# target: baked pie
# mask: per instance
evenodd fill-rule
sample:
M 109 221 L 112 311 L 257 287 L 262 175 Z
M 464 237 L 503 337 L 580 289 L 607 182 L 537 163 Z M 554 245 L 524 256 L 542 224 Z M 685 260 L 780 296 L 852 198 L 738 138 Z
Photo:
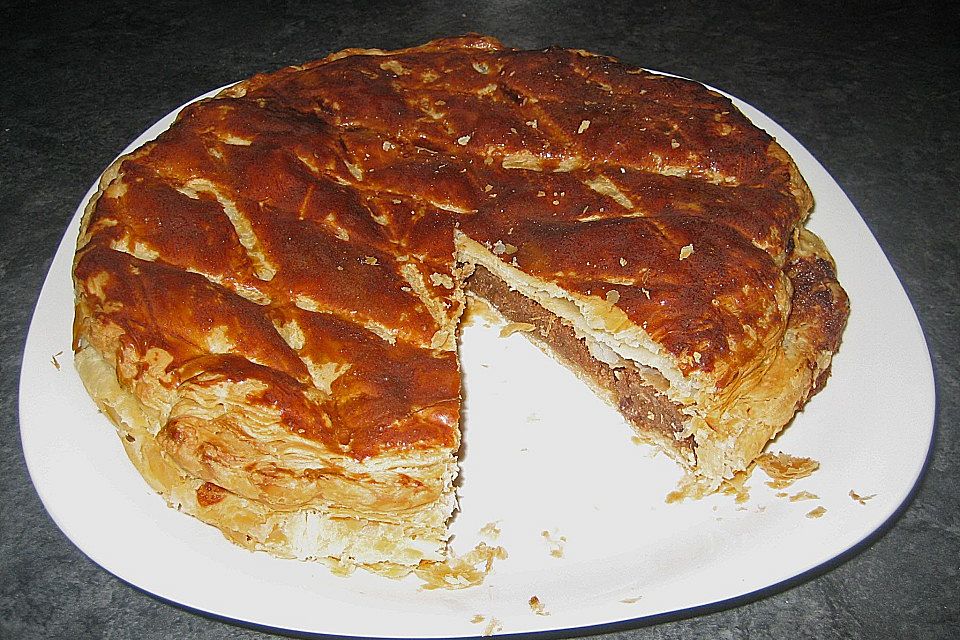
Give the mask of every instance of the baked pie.
M 461 388 L 456 332 L 468 295 L 483 299 L 621 412 L 638 436 L 668 453 L 708 490 L 747 466 L 825 382 L 849 309 L 825 244 L 803 226 L 813 199 L 789 154 L 722 96 L 691 81 L 659 75 L 581 50 L 511 50 L 490 37 L 464 36 L 397 51 L 349 49 L 306 64 L 252 77 L 185 108 L 168 131 L 112 164 L 84 214 L 75 261 L 75 363 L 88 392 L 116 426 L 127 453 L 145 479 L 171 504 L 217 527 L 236 544 L 282 556 L 401 571 L 444 558 L 448 522 L 456 506 Z

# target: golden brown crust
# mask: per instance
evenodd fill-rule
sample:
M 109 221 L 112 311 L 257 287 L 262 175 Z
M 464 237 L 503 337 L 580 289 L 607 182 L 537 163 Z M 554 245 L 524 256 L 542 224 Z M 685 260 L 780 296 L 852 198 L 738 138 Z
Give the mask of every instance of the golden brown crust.
M 425 526 L 435 544 L 443 544 L 442 522 L 453 508 L 451 484 L 459 438 L 460 379 L 454 341 L 470 264 L 482 264 L 522 293 L 576 309 L 585 332 L 645 366 L 660 368 L 672 386 L 668 396 L 689 419 L 678 438 L 695 438 L 699 470 L 715 482 L 747 463 L 823 382 L 847 312 L 826 251 L 800 229 L 813 200 L 787 153 L 723 97 L 691 82 L 628 67 L 610 58 L 573 50 L 516 51 L 486 37 L 464 35 L 398 51 L 346 50 L 321 60 L 257 76 L 184 109 L 170 130 L 110 167 L 84 216 L 75 264 L 77 365 L 91 393 L 125 434 L 149 445 L 128 447 L 132 459 L 158 490 L 241 541 L 285 555 L 351 555 L 328 545 L 295 543 L 263 524 L 313 512 L 331 532 L 351 517 L 369 527 L 399 527 L 401 537 Z M 417 554 L 383 543 L 381 560 L 367 550 L 353 560 L 408 562 Z

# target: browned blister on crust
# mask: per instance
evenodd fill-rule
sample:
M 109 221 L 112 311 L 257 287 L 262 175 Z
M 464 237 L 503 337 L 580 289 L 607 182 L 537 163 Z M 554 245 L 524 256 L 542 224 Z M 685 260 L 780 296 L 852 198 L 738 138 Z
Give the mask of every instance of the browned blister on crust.
M 813 199 L 790 157 L 726 98 L 695 83 L 632 68 L 610 58 L 573 50 L 517 51 L 486 37 L 465 35 L 398 51 L 346 50 L 327 58 L 252 78 L 184 109 L 168 131 L 110 166 L 84 216 L 75 262 L 77 367 L 90 393 L 120 430 L 125 449 L 144 476 L 171 503 L 220 528 L 238 544 L 284 556 L 335 559 L 344 565 L 410 566 L 442 559 L 455 498 L 461 383 L 455 337 L 467 290 L 489 300 L 528 337 L 574 370 L 602 397 L 617 406 L 641 437 L 657 444 L 713 487 L 749 463 L 825 381 L 849 309 L 827 250 L 803 225 Z

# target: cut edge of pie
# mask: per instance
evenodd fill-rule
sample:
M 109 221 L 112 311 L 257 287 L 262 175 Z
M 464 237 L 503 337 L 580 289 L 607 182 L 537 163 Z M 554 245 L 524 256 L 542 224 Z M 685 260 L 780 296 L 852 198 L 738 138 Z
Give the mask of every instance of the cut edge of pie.
M 783 349 L 775 352 L 769 361 L 739 382 L 738 393 L 729 398 L 717 393 L 714 381 L 685 376 L 675 360 L 664 354 L 663 350 L 606 298 L 576 296 L 552 284 L 525 274 L 462 233 L 457 236 L 460 259 L 473 267 L 479 287 L 468 281 L 468 291 L 490 304 L 506 321 L 534 325 L 522 334 L 547 354 L 574 371 L 600 397 L 619 411 L 640 439 L 660 448 L 695 476 L 703 491 L 710 493 L 747 466 L 786 425 L 813 394 L 825 383 L 838 337 L 824 325 L 841 326 L 845 311 L 834 304 L 846 296 L 834 280 L 835 266 L 823 242 L 808 229 L 799 228 L 786 269 L 797 310 L 790 315 L 783 338 Z

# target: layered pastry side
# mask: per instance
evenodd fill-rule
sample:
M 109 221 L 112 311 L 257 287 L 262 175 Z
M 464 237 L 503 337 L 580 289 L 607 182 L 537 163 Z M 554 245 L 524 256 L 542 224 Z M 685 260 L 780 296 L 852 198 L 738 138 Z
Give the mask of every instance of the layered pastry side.
M 399 51 L 347 50 L 307 64 L 252 78 L 185 108 L 169 130 L 108 168 L 83 218 L 74 269 L 76 366 L 91 396 L 116 426 L 126 451 L 143 476 L 171 505 L 216 526 L 241 546 L 302 559 L 325 559 L 397 573 L 443 559 L 455 500 L 461 386 L 456 335 L 467 292 L 485 299 L 622 413 L 640 436 L 666 451 L 710 489 L 746 466 L 824 383 L 849 309 L 827 248 L 803 226 L 813 198 L 789 156 L 723 97 L 695 83 L 631 68 L 609 58 L 574 50 L 517 51 L 486 37 L 466 35 Z

